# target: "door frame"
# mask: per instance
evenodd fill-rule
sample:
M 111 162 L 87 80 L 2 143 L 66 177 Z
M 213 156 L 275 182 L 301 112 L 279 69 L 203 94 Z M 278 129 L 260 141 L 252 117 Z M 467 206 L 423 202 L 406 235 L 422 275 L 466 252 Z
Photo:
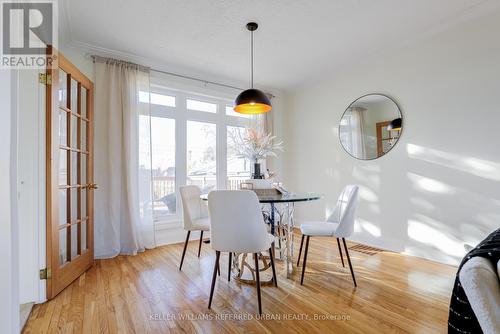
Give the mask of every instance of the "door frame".
M 382 128 L 386 127 L 392 122 L 390 121 L 382 121 L 384 122 L 380 122 L 376 123 L 376 127 L 377 147 L 377 157 L 381 157 L 384 153 L 383 152 L 383 147 Z
M 71 72 L 73 77 L 87 89 L 87 115 L 88 121 L 87 131 L 88 145 L 87 149 L 89 153 L 86 160 L 87 166 L 86 171 L 88 180 L 94 180 L 93 169 L 94 162 L 93 145 L 93 127 L 94 117 L 93 113 L 94 93 L 94 87 L 92 81 L 88 78 L 61 53 L 56 51 L 57 61 L 53 67 L 46 70 L 46 75 L 50 76 L 53 82 L 48 82 L 46 86 L 45 102 L 46 118 L 46 226 L 46 265 L 48 276 L 46 280 L 46 299 L 52 299 L 67 286 L 81 275 L 60 273 L 59 260 L 59 247 L 54 249 L 52 240 L 59 240 L 59 177 L 58 173 L 59 159 L 59 138 L 57 130 L 59 126 L 59 110 L 57 90 L 51 88 L 56 84 L 60 66 L 65 67 L 67 72 Z M 93 265 L 93 192 L 87 189 L 87 207 L 90 214 L 88 224 L 87 242 L 90 261 L 85 261 L 85 257 L 81 256 L 70 262 L 76 271 L 83 272 Z M 51 54 L 52 50 L 48 48 L 46 53 Z M 57 223 L 57 229 L 52 225 Z
M 33 246 L 24 250 L 24 256 L 29 256 L 32 266 L 28 267 L 21 251 L 19 260 L 19 269 L 24 268 L 24 274 L 21 278 L 19 295 L 21 303 L 43 303 L 46 299 L 46 282 L 40 279 L 40 271 L 46 267 L 46 257 L 45 242 L 46 236 L 45 213 L 46 209 L 45 196 L 46 191 L 45 180 L 46 176 L 45 165 L 45 99 L 46 89 L 45 85 L 39 82 L 39 74 L 45 72 L 45 70 L 30 69 L 32 70 L 17 70 L 13 72 L 18 82 L 17 87 L 22 93 L 22 100 L 16 94 L 17 104 L 17 133 L 18 143 L 16 152 L 17 157 L 18 171 L 16 180 L 17 184 L 17 209 L 19 221 L 19 247 L 24 248 L 26 242 Z M 32 206 L 32 215 L 27 219 L 21 220 L 24 205 Z M 32 238 L 24 239 L 22 224 L 25 229 L 29 229 Z

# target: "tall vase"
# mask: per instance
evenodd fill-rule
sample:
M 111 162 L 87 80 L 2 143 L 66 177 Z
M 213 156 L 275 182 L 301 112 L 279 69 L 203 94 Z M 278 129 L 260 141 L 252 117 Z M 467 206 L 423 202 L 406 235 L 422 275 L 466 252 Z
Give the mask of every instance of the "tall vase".
M 256 162 L 254 164 L 254 172 L 252 176 L 253 179 L 262 179 L 262 177 L 260 169 L 260 163 Z

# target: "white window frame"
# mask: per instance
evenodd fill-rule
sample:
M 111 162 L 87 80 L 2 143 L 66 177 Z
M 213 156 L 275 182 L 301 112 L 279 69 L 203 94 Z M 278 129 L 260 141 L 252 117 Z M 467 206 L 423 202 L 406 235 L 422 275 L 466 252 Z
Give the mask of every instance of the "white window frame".
M 175 179 L 176 203 L 176 213 L 162 217 L 155 224 L 169 223 L 182 220 L 182 207 L 179 192 L 179 187 L 186 184 L 187 178 L 187 121 L 193 121 L 211 123 L 216 125 L 216 185 L 217 189 L 226 189 L 228 179 L 227 172 L 227 126 L 235 126 L 248 128 L 250 125 L 250 119 L 231 115 L 226 115 L 226 105 L 233 105 L 233 100 L 228 93 L 211 90 L 204 95 L 204 88 L 186 89 L 179 89 L 171 88 L 176 85 L 167 85 L 151 83 L 151 93 L 170 95 L 175 97 L 175 107 L 151 104 L 151 116 L 158 117 L 164 117 L 174 119 L 176 132 L 175 135 Z M 190 99 L 217 104 L 217 112 L 213 113 L 193 110 L 188 110 L 186 104 L 187 99 Z M 234 96 L 238 93 L 234 91 Z

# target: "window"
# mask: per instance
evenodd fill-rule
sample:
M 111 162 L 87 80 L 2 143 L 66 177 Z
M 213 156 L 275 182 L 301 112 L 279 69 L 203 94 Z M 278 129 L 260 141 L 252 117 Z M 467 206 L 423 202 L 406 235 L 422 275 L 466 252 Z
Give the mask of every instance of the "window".
M 187 121 L 187 183 L 196 185 L 201 188 L 203 193 L 207 193 L 211 190 L 215 188 L 217 184 L 216 179 L 217 168 L 216 157 L 216 125 L 210 123 L 191 121 Z
M 151 92 L 153 93 L 150 93 L 151 104 L 171 107 L 175 107 L 176 105 L 175 97 L 167 95 L 155 93 Z M 139 94 L 139 101 L 147 103 L 149 101 L 147 92 L 140 91 Z
M 169 118 L 152 116 L 151 122 L 152 158 L 152 182 L 153 212 L 155 220 L 162 220 L 163 217 L 170 215 L 175 214 L 177 210 L 175 180 L 176 173 L 175 168 L 176 147 L 175 134 L 175 120 Z
M 238 156 L 238 152 L 237 147 L 240 137 L 244 136 L 246 129 L 243 127 L 228 126 L 227 129 L 227 183 L 226 188 L 234 190 L 239 189 L 241 182 L 250 178 L 251 174 L 250 169 L 250 162 L 243 158 Z
M 196 100 L 188 99 L 187 98 L 186 105 L 188 110 L 203 111 L 203 112 L 216 113 L 217 111 L 217 105 L 212 103 L 204 102 Z
M 144 159 L 151 158 L 152 166 L 152 208 L 156 224 L 181 221 L 182 217 L 181 201 L 179 200 L 179 186 L 187 184 L 198 185 L 205 193 L 213 189 L 239 189 L 240 183 L 250 177 L 251 164 L 238 156 L 235 140 L 236 136 L 243 135 L 250 122 L 250 116 L 238 114 L 232 110 L 232 94 L 220 97 L 214 96 L 214 92 L 195 87 L 191 90 L 181 90 L 173 85 L 168 87 L 163 78 L 151 78 L 151 86 L 153 90 L 149 96 L 146 91 L 138 95 L 141 102 L 148 103 L 151 99 L 151 156 L 144 152 Z M 145 122 L 143 126 L 149 126 L 149 122 Z

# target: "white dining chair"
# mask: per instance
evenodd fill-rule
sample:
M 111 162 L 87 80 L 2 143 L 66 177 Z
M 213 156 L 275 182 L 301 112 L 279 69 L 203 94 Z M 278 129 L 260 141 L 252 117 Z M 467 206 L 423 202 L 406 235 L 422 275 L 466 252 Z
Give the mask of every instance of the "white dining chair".
M 183 209 L 183 226 L 187 233 L 179 269 L 181 271 L 183 263 L 189 239 L 190 235 L 192 231 L 200 231 L 200 237 L 198 251 L 198 257 L 200 257 L 201 248 L 203 236 L 203 233 L 210 230 L 210 222 L 207 205 L 200 199 L 201 191 L 199 187 L 195 185 L 180 186 L 180 191 Z
M 351 273 L 355 287 L 357 285 L 345 238 L 351 236 L 354 230 L 355 215 L 355 211 L 357 203 L 358 186 L 354 185 L 347 185 L 343 190 L 339 197 L 334 211 L 327 220 L 327 222 L 304 222 L 300 227 L 302 235 L 297 264 L 299 266 L 304 239 L 306 236 L 306 244 L 302 266 L 301 285 L 303 284 L 304 276 L 306 265 L 310 237 L 336 237 L 340 255 L 343 265 L 345 267 L 339 239 L 340 237 L 343 243 Z
M 208 205 L 211 221 L 211 246 L 216 252 L 216 258 L 213 275 L 208 307 L 210 310 L 212 301 L 216 279 L 216 272 L 219 268 L 220 252 L 229 252 L 229 271 L 231 266 L 232 253 L 253 253 L 253 257 L 255 262 L 255 272 L 259 314 L 262 314 L 260 287 L 260 280 L 258 259 L 261 252 L 269 251 L 273 275 L 274 284 L 277 288 L 277 281 L 274 256 L 274 237 L 268 233 L 261 214 L 260 205 L 257 196 L 253 191 L 245 190 L 220 190 L 216 191 L 211 191 L 208 195 Z

